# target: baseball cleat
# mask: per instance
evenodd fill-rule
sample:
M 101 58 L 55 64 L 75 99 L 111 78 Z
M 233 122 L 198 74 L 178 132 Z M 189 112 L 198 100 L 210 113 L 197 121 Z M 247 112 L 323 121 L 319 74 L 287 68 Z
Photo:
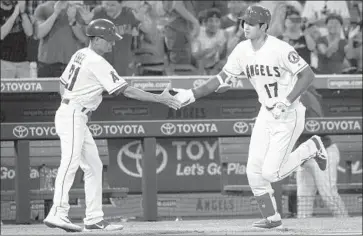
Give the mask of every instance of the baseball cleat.
M 93 231 L 100 230 L 109 231 L 113 231 L 122 230 L 123 229 L 123 225 L 121 225 L 111 224 L 104 220 L 103 220 L 99 222 L 91 225 L 85 225 L 84 227 L 84 231 Z
M 43 223 L 47 226 L 51 228 L 59 228 L 64 230 L 68 232 L 80 232 L 82 231 L 82 227 L 78 226 L 79 225 L 74 224 L 70 221 L 68 217 L 64 216 L 62 217 L 58 216 L 48 215 L 43 221 Z
M 266 219 L 263 219 L 253 223 L 253 227 L 263 228 L 268 229 L 277 228 L 281 228 L 282 226 L 282 222 L 281 220 L 275 221 L 269 220 L 265 218 Z
M 322 171 L 326 170 L 327 164 L 327 159 L 328 155 L 323 143 L 320 137 L 316 135 L 315 135 L 311 137 L 312 141 L 316 144 L 317 149 L 316 156 L 315 154 L 314 159 L 317 163 L 321 171 L 322 169 Z

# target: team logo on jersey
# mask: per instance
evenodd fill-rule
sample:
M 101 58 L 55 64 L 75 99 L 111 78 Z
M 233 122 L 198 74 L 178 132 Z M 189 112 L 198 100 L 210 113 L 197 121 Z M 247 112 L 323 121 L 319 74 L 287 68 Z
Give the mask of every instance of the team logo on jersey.
M 142 165 L 141 160 L 142 162 L 143 151 L 141 142 L 139 140 L 133 141 L 126 144 L 121 148 L 117 155 L 117 162 L 121 170 L 126 174 L 133 177 L 140 178 L 142 177 Z M 156 157 L 158 161 L 159 165 L 156 170 L 157 174 L 158 174 L 164 170 L 167 164 L 168 158 L 167 151 L 161 145 L 157 144 L 156 147 Z M 159 162 L 160 158 L 162 160 Z
M 13 132 L 14 136 L 18 138 L 24 138 L 28 136 L 29 132 L 28 128 L 24 126 L 19 125 L 19 126 L 14 127 Z
M 300 59 L 300 57 L 296 51 L 291 51 L 288 55 L 288 59 L 291 63 L 296 64 Z
M 311 132 L 315 132 L 319 130 L 320 130 L 320 125 L 318 121 L 314 120 L 309 120 L 305 123 L 305 127 L 306 131 Z

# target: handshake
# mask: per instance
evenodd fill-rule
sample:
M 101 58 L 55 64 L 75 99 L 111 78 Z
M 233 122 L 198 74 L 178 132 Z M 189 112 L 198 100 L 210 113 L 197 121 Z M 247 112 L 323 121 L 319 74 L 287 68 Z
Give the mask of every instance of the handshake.
M 178 89 L 174 88 L 171 90 L 178 93 L 174 95 L 174 96 L 170 94 L 170 90 L 171 88 L 169 84 L 160 95 L 157 95 L 157 101 L 174 109 L 177 110 L 191 103 L 195 102 L 195 98 L 193 93 L 191 89 Z
M 170 88 L 171 90 L 170 83 L 164 90 L 162 94 L 158 95 L 158 102 L 162 103 L 176 110 L 177 110 L 192 103 L 196 100 L 193 93 L 192 89 L 181 89 L 173 88 L 172 90 L 178 93 L 173 96 L 169 93 Z M 230 85 L 227 80 L 225 83 L 221 82 L 220 86 L 217 88 L 215 92 L 219 93 L 223 93 L 230 89 L 232 85 Z

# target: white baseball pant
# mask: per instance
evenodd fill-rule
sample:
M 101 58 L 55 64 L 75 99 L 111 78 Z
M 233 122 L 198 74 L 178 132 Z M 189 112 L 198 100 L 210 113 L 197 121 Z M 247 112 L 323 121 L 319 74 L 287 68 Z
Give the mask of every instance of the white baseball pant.
M 75 175 L 79 167 L 84 171 L 84 183 L 85 191 L 86 211 L 84 223 L 88 225 L 96 223 L 103 219 L 102 202 L 102 175 L 103 165 L 99 155 L 97 147 L 87 125 L 88 119 L 87 115 L 81 111 L 81 107 L 71 104 L 61 104 L 55 115 L 55 123 L 56 131 L 60 138 L 61 146 L 61 160 L 57 175 L 55 182 L 55 189 L 52 208 L 48 214 L 67 216 L 70 208 L 69 201 L 69 191 L 74 181 Z
M 340 155 L 339 150 L 336 144 L 332 144 L 327 148 L 328 158 L 327 168 L 325 171 L 321 171 L 315 161 L 311 160 L 307 161 L 302 167 L 298 169 L 296 174 L 297 186 L 297 200 L 298 218 L 312 217 L 314 202 L 318 190 L 322 199 L 326 205 L 336 217 L 347 217 L 348 215 L 343 201 L 338 193 L 338 190 L 336 185 L 337 181 L 337 169 L 340 159 Z
M 291 153 L 293 147 L 304 129 L 305 119 L 305 107 L 301 103 L 297 103 L 287 111 L 283 118 L 276 120 L 268 110 L 262 106 L 260 110 L 253 129 L 249 149 L 249 154 L 247 166 L 247 175 L 250 186 L 255 196 L 260 196 L 266 193 L 274 194 L 270 183 L 278 181 L 286 177 L 291 173 L 306 160 L 312 157 L 317 151 L 314 141 L 308 140 L 299 146 L 295 151 Z

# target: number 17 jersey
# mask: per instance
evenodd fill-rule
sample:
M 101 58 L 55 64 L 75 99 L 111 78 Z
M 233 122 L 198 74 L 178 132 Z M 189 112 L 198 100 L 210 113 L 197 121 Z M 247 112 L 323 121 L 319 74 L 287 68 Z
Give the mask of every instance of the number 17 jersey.
M 228 58 L 227 63 L 222 70 L 230 76 L 239 76 L 243 71 L 257 92 L 259 101 L 262 105 L 266 106 L 266 101 L 271 98 L 285 98 L 290 93 L 297 81 L 297 74 L 307 67 L 308 65 L 298 54 L 293 47 L 288 44 L 287 43 L 272 36 L 268 35 L 268 36 L 264 44 L 259 50 L 255 51 L 252 46 L 251 40 L 246 40 L 239 43 L 234 49 Z M 298 98 L 295 102 L 298 102 Z
M 102 101 L 102 94 L 105 90 L 110 94 L 122 88 L 126 88 L 128 84 L 124 79 L 120 77 L 112 66 L 101 56 L 89 48 L 84 48 L 79 50 L 74 54 L 60 78 L 61 83 L 65 86 L 65 91 L 63 95 L 63 99 L 70 99 L 71 101 L 91 110 L 95 111 Z

